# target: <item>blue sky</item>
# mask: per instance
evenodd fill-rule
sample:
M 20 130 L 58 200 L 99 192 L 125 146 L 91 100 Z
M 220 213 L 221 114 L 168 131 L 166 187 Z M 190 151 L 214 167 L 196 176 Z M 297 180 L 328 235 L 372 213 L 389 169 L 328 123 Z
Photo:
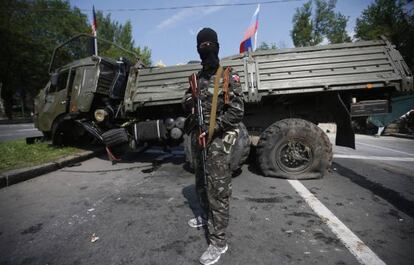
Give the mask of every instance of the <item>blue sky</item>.
M 238 53 L 239 45 L 245 31 L 249 25 L 251 17 L 256 9 L 256 5 L 246 6 L 216 7 L 153 11 L 104 11 L 110 9 L 152 8 L 178 6 L 190 6 L 208 4 L 221 4 L 254 2 L 254 0 L 215 0 L 211 1 L 201 0 L 189 0 L 171 1 L 157 0 L 149 1 L 127 0 L 108 1 L 96 0 L 70 0 L 71 5 L 84 9 L 92 9 L 93 4 L 96 10 L 103 10 L 104 14 L 110 13 L 113 19 L 122 23 L 130 20 L 133 27 L 133 36 L 136 44 L 140 46 L 147 46 L 151 49 L 153 63 L 162 60 L 165 64 L 170 65 L 187 62 L 198 58 L 195 39 L 198 30 L 204 27 L 210 27 L 217 31 L 220 44 L 220 58 Z M 278 47 L 286 48 L 293 47 L 290 32 L 292 28 L 292 19 L 296 9 L 304 4 L 305 0 L 294 1 L 283 2 L 271 4 L 262 4 L 259 16 L 259 23 L 258 42 L 276 43 Z M 361 13 L 374 0 L 338 0 L 336 9 L 349 18 L 347 29 L 352 37 L 356 19 Z M 90 18 L 92 12 L 84 11 Z

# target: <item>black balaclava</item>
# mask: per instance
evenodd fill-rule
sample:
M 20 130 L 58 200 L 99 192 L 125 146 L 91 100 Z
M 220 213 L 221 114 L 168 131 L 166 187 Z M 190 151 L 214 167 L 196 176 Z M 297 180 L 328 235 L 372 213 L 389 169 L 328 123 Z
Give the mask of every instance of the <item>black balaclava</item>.
M 211 72 L 209 74 L 214 74 L 216 70 L 219 66 L 219 59 L 218 55 L 219 51 L 219 45 L 218 41 L 217 34 L 213 29 L 209 28 L 204 28 L 197 34 L 197 50 L 200 56 L 201 61 L 202 59 L 203 71 Z M 207 41 L 215 44 L 216 45 L 211 45 L 203 48 L 199 48 L 200 44 Z

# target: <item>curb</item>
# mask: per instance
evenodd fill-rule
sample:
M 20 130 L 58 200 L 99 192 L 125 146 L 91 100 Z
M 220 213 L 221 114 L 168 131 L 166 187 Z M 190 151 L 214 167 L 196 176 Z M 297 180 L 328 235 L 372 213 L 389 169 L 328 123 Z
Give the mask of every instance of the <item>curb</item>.
M 414 135 L 405 134 L 395 133 L 391 133 L 387 135 L 390 136 L 396 137 L 400 138 L 413 139 L 414 139 Z
M 20 119 L 12 120 L 6 119 L 0 120 L 0 125 L 11 124 L 20 124 L 29 123 L 33 123 L 33 119 L 32 118 L 29 118 L 25 119 Z
M 85 151 L 78 154 L 72 155 L 62 158 L 58 159 L 57 161 L 45 163 L 45 164 L 35 166 L 21 169 L 17 169 L 5 172 L 0 174 L 0 188 L 2 188 L 24 181 L 31 179 L 44 174 L 52 172 L 65 167 L 71 164 L 78 163 L 86 160 L 96 156 L 104 152 L 103 148 L 98 150 L 90 151 Z

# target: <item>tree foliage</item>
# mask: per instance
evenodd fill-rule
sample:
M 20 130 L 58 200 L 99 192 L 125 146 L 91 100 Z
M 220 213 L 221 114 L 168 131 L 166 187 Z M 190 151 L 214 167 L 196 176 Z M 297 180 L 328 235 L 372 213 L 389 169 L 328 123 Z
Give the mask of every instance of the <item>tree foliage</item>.
M 349 42 L 351 40 L 346 31 L 346 27 L 348 18 L 343 15 L 339 12 L 335 13 L 336 0 L 310 0 L 303 5 L 302 7 L 297 9 L 293 18 L 293 28 L 291 32 L 291 36 L 294 44 L 296 47 L 300 47 L 317 45 L 323 42 L 325 37 L 331 43 L 336 43 Z
M 275 43 L 271 43 L 269 44 L 265 42 L 261 42 L 259 46 L 257 47 L 256 51 L 264 50 L 277 49 L 277 45 Z
M 35 1 L 22 0 L 18 1 L 14 0 L 0 0 L 0 9 L 2 10 L 0 18 L 0 34 L 2 41 L 0 52 L 0 80 L 3 84 L 2 96 L 5 101 L 6 113 L 10 117 L 10 111 L 13 95 L 17 92 L 24 97 L 24 95 L 30 95 L 33 97 L 40 88 L 47 82 L 48 77 L 48 66 L 51 54 L 54 48 L 59 42 L 63 42 L 69 36 L 88 29 L 87 17 L 76 8 L 71 8 L 68 2 L 39 0 Z M 51 9 L 62 10 L 59 12 L 50 12 Z
M 411 69 L 414 69 L 414 15 L 412 14 L 405 13 L 404 9 L 405 1 L 387 0 L 377 0 L 364 10 L 359 18 L 357 18 L 355 30 L 357 39 L 368 40 L 378 39 L 382 35 L 388 38 L 397 48 L 402 54 Z
M 72 8 L 68 1 L 60 0 L 0 0 L 0 37 L 2 41 L 0 48 L 0 81 L 3 85 L 1 97 L 5 100 L 6 113 L 10 118 L 10 112 L 13 96 L 18 92 L 23 98 L 28 95 L 31 99 L 46 83 L 49 78 L 48 67 L 54 47 L 78 33 L 90 33 L 91 29 L 86 15 L 77 8 Z M 108 14 L 106 18 L 99 22 L 98 29 L 104 39 L 108 37 L 126 48 L 133 50 L 143 57 L 144 63 L 150 63 L 150 51 L 146 46 L 143 50 L 135 46 L 132 37 L 132 26 L 129 21 L 123 25 L 113 21 Z M 101 50 L 105 52 L 104 45 Z
M 145 46 L 144 48 L 136 47 L 132 35 L 132 25 L 129 20 L 123 25 L 117 22 L 112 20 L 110 13 L 105 16 L 99 10 L 96 14 L 98 28 L 97 32 L 97 36 L 108 41 L 115 43 L 125 49 L 133 52 L 137 54 L 142 62 L 146 65 L 151 65 L 151 52 L 149 48 Z M 113 45 L 109 44 L 105 42 L 98 42 L 99 55 L 106 56 L 114 58 L 125 57 L 134 63 L 135 59 L 134 56 L 120 49 Z

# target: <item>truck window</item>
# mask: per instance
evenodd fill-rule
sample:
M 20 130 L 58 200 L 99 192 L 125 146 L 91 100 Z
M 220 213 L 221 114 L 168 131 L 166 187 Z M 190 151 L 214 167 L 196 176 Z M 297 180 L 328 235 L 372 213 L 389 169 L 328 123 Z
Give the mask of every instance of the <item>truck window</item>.
M 51 86 L 49 90 L 49 92 L 57 92 L 66 88 L 68 77 L 69 71 L 65 71 L 60 73 L 59 74 L 57 86 L 53 87 Z
M 70 74 L 68 89 L 71 90 L 72 90 L 72 88 L 74 80 L 76 73 L 76 68 L 72 68 Z

